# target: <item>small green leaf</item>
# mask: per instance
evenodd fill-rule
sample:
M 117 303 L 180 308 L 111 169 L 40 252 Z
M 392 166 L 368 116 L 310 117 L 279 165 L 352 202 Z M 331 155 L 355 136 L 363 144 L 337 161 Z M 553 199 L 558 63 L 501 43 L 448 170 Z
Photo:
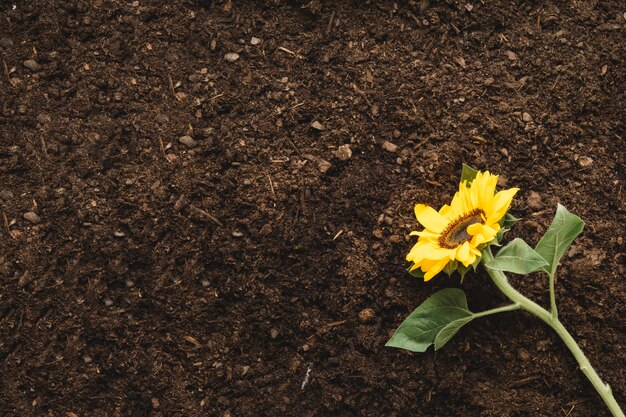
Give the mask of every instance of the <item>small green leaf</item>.
M 511 213 L 506 213 L 506 214 L 501 221 L 501 227 L 502 227 L 506 229 L 510 229 L 519 219 L 510 214 Z
M 461 182 L 466 181 L 468 181 L 467 182 L 468 187 L 475 178 L 478 172 L 479 171 L 463 163 L 462 165 Z
M 414 262 L 411 262 L 409 266 L 406 270 L 411 276 L 418 278 L 423 278 L 425 274 L 419 267 L 413 270 L 410 269 L 414 266 Z
M 460 329 L 464 325 L 468 323 L 473 320 L 473 316 L 468 316 L 454 321 L 445 326 L 437 335 L 434 342 L 434 346 L 435 350 L 438 350 L 446 344 Z
M 521 274 L 526 274 L 544 269 L 548 266 L 548 262 L 540 255 L 536 252 L 522 239 L 516 238 L 508 244 L 498 251 L 494 259 L 485 265 L 490 269 Z
M 459 264 L 458 265 L 458 261 L 454 260 L 449 262 L 446 265 L 443 270 L 448 276 L 450 276 L 456 271 Z
M 412 312 L 401 324 L 385 346 L 406 349 L 415 352 L 425 352 L 434 342 L 439 333 L 452 322 L 470 317 L 474 314 L 468 309 L 466 297 L 463 291 L 459 289 L 450 288 L 439 291 L 431 296 Z M 453 332 L 450 337 L 454 336 Z
M 535 251 L 545 259 L 548 263 L 547 271 L 551 274 L 555 272 L 560 259 L 565 253 L 572 242 L 582 231 L 584 227 L 584 221 L 579 217 L 571 213 L 562 205 L 558 204 L 555 216 L 550 226 L 535 248 Z

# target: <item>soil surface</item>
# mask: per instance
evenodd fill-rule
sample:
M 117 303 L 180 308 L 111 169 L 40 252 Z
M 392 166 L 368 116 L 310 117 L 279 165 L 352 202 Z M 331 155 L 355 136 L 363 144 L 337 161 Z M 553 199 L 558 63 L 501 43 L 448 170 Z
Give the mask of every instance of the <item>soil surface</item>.
M 471 322 L 442 351 L 413 354 L 383 346 L 404 317 L 437 289 L 462 286 L 475 312 L 506 303 L 482 270 L 460 280 L 441 276 L 426 284 L 405 274 L 405 256 L 414 241 L 407 233 L 418 228 L 411 209 L 418 201 L 436 206 L 448 201 L 456 188 L 462 162 L 501 174 L 500 186 L 521 188 L 511 212 L 521 220 L 509 234 L 535 244 L 549 225 L 558 201 L 586 220 L 586 228 L 562 262 L 557 288 L 561 317 L 622 406 L 626 406 L 626 280 L 625 115 L 624 4 L 618 1 L 517 2 L 467 1 L 396 2 L 324 1 L 234 1 L 2 0 L 0 8 L 0 415 L 7 416 L 585 416 L 609 416 L 603 403 L 559 339 L 542 322 L 522 312 L 508 313 Z M 516 287 L 545 306 L 548 299 L 546 275 L 511 278 Z

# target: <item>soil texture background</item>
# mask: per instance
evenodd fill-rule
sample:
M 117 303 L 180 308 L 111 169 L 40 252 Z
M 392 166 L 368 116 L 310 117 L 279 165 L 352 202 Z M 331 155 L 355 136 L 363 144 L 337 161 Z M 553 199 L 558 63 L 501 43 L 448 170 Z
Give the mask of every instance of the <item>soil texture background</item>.
M 463 287 L 474 312 L 506 303 L 482 270 L 460 279 L 441 276 L 426 284 L 406 275 L 404 257 L 414 241 L 407 234 L 418 227 L 411 208 L 419 202 L 439 207 L 455 192 L 462 162 L 501 175 L 500 186 L 521 188 L 510 212 L 522 219 L 509 234 L 535 244 L 549 225 L 558 201 L 585 220 L 587 227 L 563 259 L 557 286 L 560 316 L 622 405 L 626 407 L 626 279 L 625 101 L 625 4 L 617 1 L 368 1 L 234 1 L 2 0 L 0 10 L 0 416 L 486 416 L 609 416 L 603 404 L 559 339 L 538 320 L 525 313 L 508 313 L 473 321 L 440 351 L 412 354 L 383 346 L 403 318 L 432 293 L 444 287 Z M 510 278 L 517 288 L 544 306 L 549 303 L 546 275 Z

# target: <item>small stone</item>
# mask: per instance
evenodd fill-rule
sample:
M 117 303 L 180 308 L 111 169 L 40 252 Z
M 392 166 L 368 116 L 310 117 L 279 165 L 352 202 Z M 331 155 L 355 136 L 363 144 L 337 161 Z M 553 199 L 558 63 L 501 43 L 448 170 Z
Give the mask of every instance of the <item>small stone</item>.
M 522 348 L 518 351 L 518 354 L 519 358 L 523 361 L 528 361 L 530 358 L 531 357 L 528 351 Z
M 374 237 L 379 238 L 377 239 L 382 239 L 384 236 L 383 231 L 380 229 L 375 229 L 372 233 Z
M 153 408 L 159 408 L 160 404 L 159 399 L 155 397 L 151 398 L 151 403 Z
M 86 354 L 83 358 L 83 361 L 87 364 L 91 363 L 93 361 L 92 357 L 91 357 L 87 355 Z
M 124 232 L 119 230 L 118 230 L 114 232 L 114 236 L 119 238 L 124 237 L 126 236 Z
M 530 123 L 532 120 L 532 116 L 528 113 L 524 112 L 522 116 L 522 120 L 527 123 Z
M 359 321 L 364 324 L 370 322 L 374 319 L 375 315 L 374 311 L 370 308 L 366 308 L 359 312 L 358 317 L 359 317 Z
M 334 153 L 337 158 L 344 161 L 350 159 L 352 155 L 352 151 L 349 144 L 345 144 L 340 146 L 339 147 Z
M 106 306 L 110 306 L 109 307 L 113 305 L 113 301 L 110 299 L 106 299 L 104 302 Z
M 164 124 L 169 123 L 170 119 L 169 118 L 166 114 L 157 114 L 155 118 L 156 122 L 160 124 Z
M 279 333 L 279 331 L 277 329 L 273 328 L 270 331 L 270 335 L 272 339 L 276 339 L 278 337 Z
M 242 232 L 238 231 L 233 231 L 232 234 L 233 237 L 242 237 L 245 235 Z
M 234 62 L 238 60 L 240 56 L 239 55 L 239 54 L 233 52 L 229 52 L 224 55 L 224 59 L 229 62 Z
M 0 193 L 0 199 L 4 200 L 5 201 L 9 201 L 13 199 L 14 197 L 13 193 L 7 190 L 1 190 Z
M 398 146 L 388 141 L 385 141 L 382 145 L 383 150 L 394 153 L 398 151 Z
M 37 117 L 37 121 L 42 124 L 48 123 L 52 121 L 51 117 L 49 115 L 42 113 L 40 113 Z
M 7 38 L 0 38 L 0 46 L 6 49 L 8 49 L 12 47 L 13 46 L 13 42 L 11 39 Z
M 325 173 L 329 171 L 332 166 L 333 165 L 329 162 L 319 157 L 317 161 L 319 169 L 321 173 Z
M 397 139 L 401 137 L 401 133 L 400 130 L 396 129 L 394 129 L 393 134 L 394 138 L 396 138 Z
M 526 202 L 528 207 L 533 210 L 540 210 L 543 208 L 543 204 L 542 199 L 540 194 L 534 191 L 531 191 L 528 197 Z
M 179 142 L 189 147 L 193 147 L 196 146 L 197 142 L 191 137 L 186 135 L 179 138 Z
M 23 62 L 23 65 L 27 68 L 35 72 L 40 70 L 41 69 L 41 65 L 34 60 L 32 59 L 31 59 Z
M 514 52 L 509 50 L 509 51 L 506 52 L 507 56 L 510 61 L 514 61 L 517 60 L 517 56 Z
M 494 78 L 491 77 L 484 79 L 483 83 L 485 86 L 489 86 L 493 85 L 495 81 Z
M 26 220 L 34 224 L 36 224 L 40 222 L 41 220 L 40 216 L 33 212 L 25 212 L 23 216 Z
M 26 114 L 27 112 L 27 107 L 23 105 L 19 105 L 18 108 L 18 113 L 21 114 Z
M 389 242 L 393 244 L 398 244 L 402 242 L 403 240 L 402 236 L 398 235 L 393 235 L 389 237 Z
M 593 164 L 593 160 L 591 157 L 585 156 L 580 156 L 577 161 L 579 166 L 582 168 L 586 168 L 591 166 Z
M 325 129 L 323 125 L 318 121 L 314 121 L 310 126 L 314 129 L 320 131 L 324 130 Z
M 250 366 L 246 366 L 248 365 L 242 367 L 242 371 L 241 376 L 245 376 L 248 372 L 250 370 Z
M 261 43 L 263 41 L 259 38 L 255 37 L 251 37 L 250 44 L 253 45 L 257 45 Z

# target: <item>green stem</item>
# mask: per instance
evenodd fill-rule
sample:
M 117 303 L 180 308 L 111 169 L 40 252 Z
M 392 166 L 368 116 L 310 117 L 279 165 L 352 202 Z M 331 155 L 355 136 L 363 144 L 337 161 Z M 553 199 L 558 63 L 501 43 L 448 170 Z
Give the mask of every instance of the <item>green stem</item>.
M 517 303 L 514 303 L 509 305 L 492 309 L 472 314 L 473 318 L 477 318 L 485 316 L 499 313 L 504 312 L 516 310 L 521 308 L 521 304 Z
M 554 267 L 553 269 L 549 275 L 549 288 L 550 294 L 551 314 L 553 318 L 554 319 L 558 319 L 558 312 L 556 303 L 555 288 L 556 272 Z
M 582 371 L 602 398 L 614 417 L 625 417 L 623 412 L 617 403 L 608 384 L 604 384 L 574 339 L 557 317 L 520 293 L 512 286 L 511 286 L 503 272 L 491 269 L 485 265 L 494 260 L 490 248 L 486 248 L 483 252 L 484 264 L 488 273 L 497 287 L 513 302 L 520 305 L 522 309 L 527 311 L 535 315 L 555 330 L 576 359 Z

